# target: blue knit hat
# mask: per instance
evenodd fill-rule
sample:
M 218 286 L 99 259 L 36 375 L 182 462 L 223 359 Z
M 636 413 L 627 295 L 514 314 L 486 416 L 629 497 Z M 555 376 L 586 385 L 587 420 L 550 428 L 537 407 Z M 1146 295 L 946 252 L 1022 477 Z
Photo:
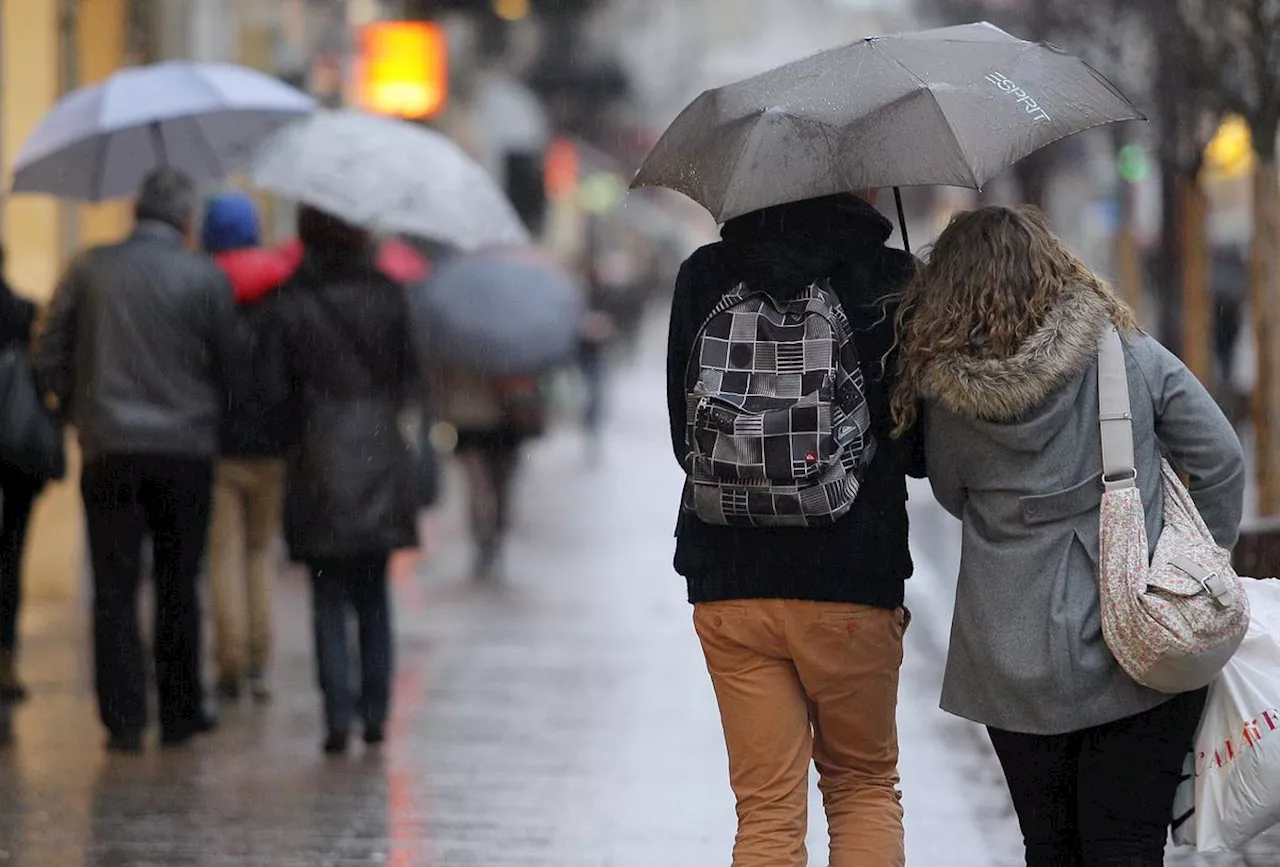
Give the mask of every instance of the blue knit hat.
M 216 254 L 238 249 L 258 246 L 261 242 L 260 223 L 256 206 L 252 198 L 243 193 L 231 192 L 215 196 L 208 202 L 202 230 L 202 244 L 207 253 Z

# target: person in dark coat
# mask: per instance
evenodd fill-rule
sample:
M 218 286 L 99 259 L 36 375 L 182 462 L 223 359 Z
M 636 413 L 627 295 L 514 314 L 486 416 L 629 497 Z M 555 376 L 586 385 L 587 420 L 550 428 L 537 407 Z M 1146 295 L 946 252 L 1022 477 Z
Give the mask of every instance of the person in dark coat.
M 43 487 L 43 482 L 0 462 L 0 702 L 23 701 L 28 694 L 17 673 L 17 629 L 21 599 L 22 567 L 30 516 L 35 502 Z M 23 353 L 28 350 L 37 309 L 34 303 L 16 294 L 3 275 L 5 270 L 4 250 L 0 247 L 0 352 L 18 347 Z
M 306 251 L 300 268 L 273 299 L 297 420 L 297 439 L 288 456 L 284 532 L 293 559 L 307 564 L 312 576 L 315 641 L 327 732 L 325 752 L 340 753 L 346 749 L 357 703 L 351 692 L 347 634 L 347 612 L 353 608 L 359 624 L 361 692 L 359 704 L 367 744 L 381 743 L 390 702 L 393 649 L 387 571 L 391 552 L 416 546 L 416 498 L 414 464 L 399 424 L 401 412 L 414 396 L 416 377 L 406 299 L 401 286 L 375 268 L 375 251 L 368 234 L 324 212 L 304 207 L 298 218 L 299 235 Z
M 827 279 L 851 324 L 878 447 L 851 511 L 829 527 L 809 529 L 724 527 L 709 524 L 682 510 L 676 532 L 675 568 L 684 578 L 720 708 L 740 822 L 733 864 L 803 865 L 810 758 L 818 764 L 830 828 L 830 864 L 896 867 L 904 862 L 895 721 L 898 676 L 908 615 L 904 607 L 904 582 L 911 574 L 905 476 L 919 446 L 894 442 L 885 358 L 894 344 L 893 312 L 887 300 L 913 276 L 916 261 L 907 253 L 884 246 L 893 226 L 869 202 L 875 195 L 837 195 L 773 207 L 727 221 L 719 242 L 696 251 L 682 266 L 673 297 L 667 367 L 670 430 L 674 456 L 687 471 L 688 369 L 697 334 L 723 295 L 740 283 L 782 297 Z
M 208 258 L 189 250 L 196 208 L 196 185 L 186 174 L 168 169 L 155 172 L 143 182 L 135 207 L 136 227 L 124 242 L 91 249 L 75 260 L 64 275 L 39 331 L 34 366 L 42 391 L 76 429 L 85 463 L 81 481 L 94 577 L 95 674 L 101 719 L 110 734 L 109 749 L 124 752 L 140 751 L 148 714 L 147 669 L 138 621 L 138 591 L 144 571 L 141 555 L 145 537 L 153 539 L 156 604 L 153 646 L 163 744 L 177 747 L 213 726 L 203 707 L 201 627 L 198 581 L 206 546 L 214 469 L 233 356 L 228 351 L 234 324 L 233 292 L 224 274 Z

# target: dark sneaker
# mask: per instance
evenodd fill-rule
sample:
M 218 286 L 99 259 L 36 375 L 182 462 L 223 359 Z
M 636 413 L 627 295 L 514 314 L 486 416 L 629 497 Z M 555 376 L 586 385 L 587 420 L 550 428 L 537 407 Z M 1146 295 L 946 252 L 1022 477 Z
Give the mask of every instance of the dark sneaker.
M 323 751 L 326 755 L 337 755 L 345 753 L 348 748 L 349 734 L 346 730 L 338 729 L 329 730 L 322 747 Z
M 363 739 L 367 745 L 374 746 L 384 743 L 385 739 L 385 731 L 383 726 L 379 724 L 370 724 L 365 727 Z
M 120 754 L 140 754 L 143 750 L 143 740 L 141 732 L 123 732 L 110 734 L 106 747 L 109 752 Z
M 264 675 L 260 673 L 255 673 L 250 675 L 249 680 L 249 690 L 255 702 L 261 704 L 268 703 L 271 699 L 272 695 Z
M 217 684 L 216 691 L 217 697 L 221 700 L 227 702 L 236 702 L 240 700 L 241 694 L 241 686 L 238 681 L 222 680 Z
M 188 722 L 163 731 L 161 737 L 161 745 L 165 747 L 182 747 L 198 736 L 215 731 L 219 725 L 219 719 L 213 714 L 203 711 L 197 718 Z

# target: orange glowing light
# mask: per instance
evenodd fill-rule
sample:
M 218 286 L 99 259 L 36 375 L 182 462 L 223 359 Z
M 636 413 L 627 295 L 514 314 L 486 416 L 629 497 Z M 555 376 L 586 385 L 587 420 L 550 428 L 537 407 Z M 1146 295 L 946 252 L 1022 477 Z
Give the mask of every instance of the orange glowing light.
M 545 186 L 548 197 L 558 199 L 572 195 L 576 192 L 578 181 L 578 155 L 576 146 L 570 141 L 565 139 L 556 139 L 549 147 L 545 157 Z
M 361 49 L 356 92 L 359 105 L 370 112 L 410 119 L 426 119 L 441 112 L 448 101 L 448 62 L 446 38 L 441 28 L 434 23 L 390 21 L 367 25 L 361 32 Z

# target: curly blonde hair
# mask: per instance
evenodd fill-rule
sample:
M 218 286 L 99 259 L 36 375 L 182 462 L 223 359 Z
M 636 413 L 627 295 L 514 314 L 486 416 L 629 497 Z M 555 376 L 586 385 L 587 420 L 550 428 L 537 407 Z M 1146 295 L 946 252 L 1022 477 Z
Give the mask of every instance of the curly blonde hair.
M 1015 354 L 1026 339 L 1037 331 L 1065 292 L 1083 290 L 1099 295 L 1116 326 L 1126 333 L 1138 329 L 1134 313 L 1105 282 L 1090 271 L 1052 232 L 1042 212 L 1032 207 L 988 206 L 955 215 L 934 245 L 929 258 L 897 300 L 895 351 L 899 352 L 898 381 L 891 403 L 895 437 L 906 433 L 918 420 L 921 376 L 935 358 L 951 354 L 988 359 L 1006 359 Z

